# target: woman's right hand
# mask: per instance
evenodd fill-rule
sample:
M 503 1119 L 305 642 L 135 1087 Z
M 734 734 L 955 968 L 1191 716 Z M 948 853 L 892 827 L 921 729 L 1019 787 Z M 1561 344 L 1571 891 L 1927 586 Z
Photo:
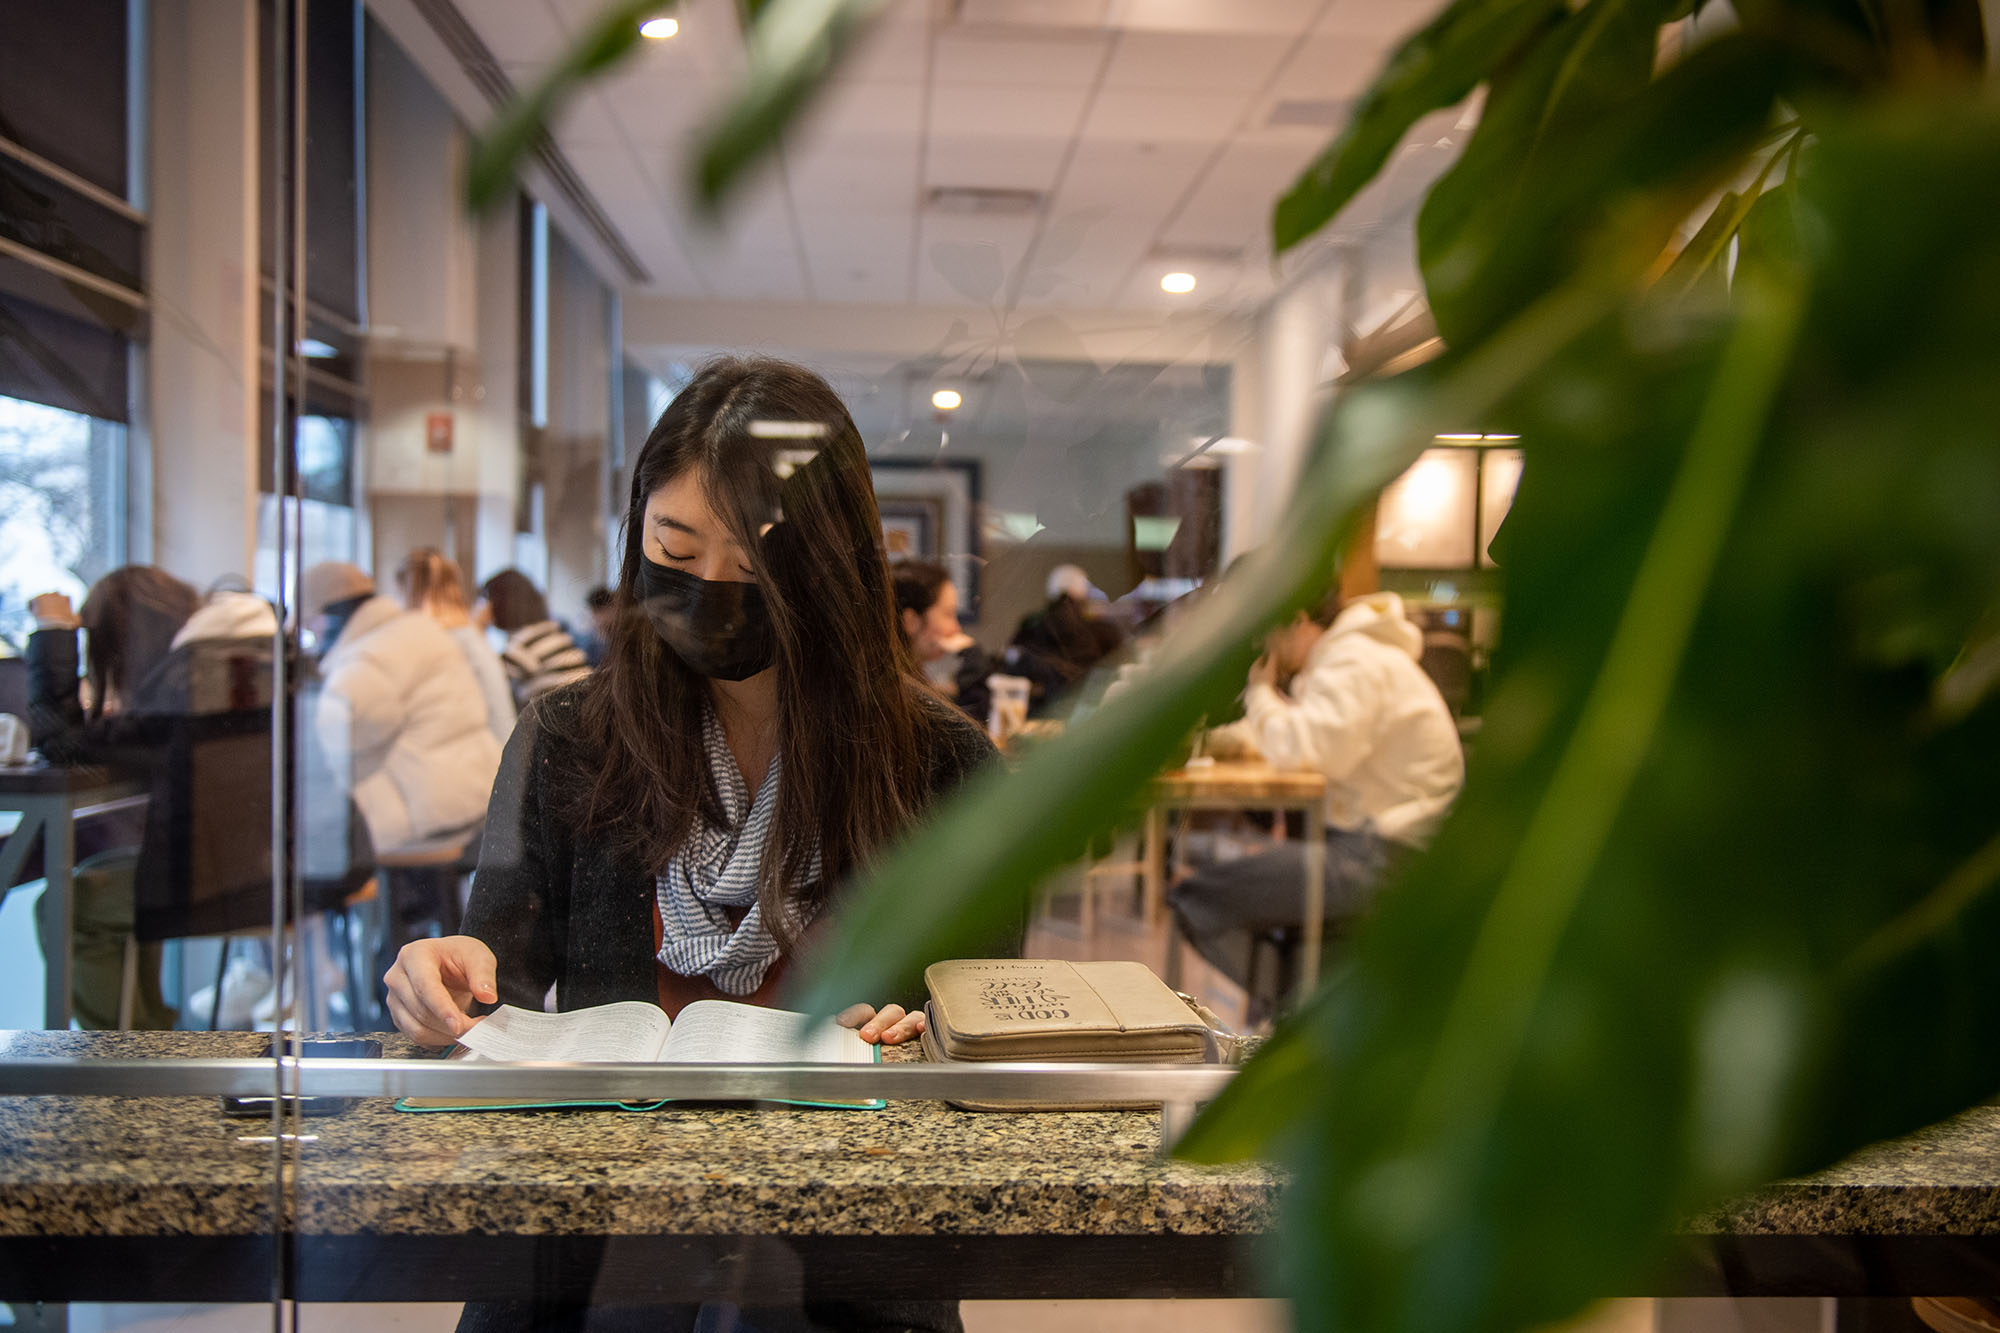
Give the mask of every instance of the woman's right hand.
M 389 1011 L 399 1029 L 417 1043 L 430 1046 L 450 1046 L 479 1019 L 470 1012 L 471 1003 L 497 1003 L 497 961 L 489 946 L 475 937 L 460 935 L 416 940 L 403 947 L 385 977 Z
M 67 595 L 57 592 L 48 592 L 33 597 L 28 604 L 28 609 L 35 619 L 38 629 L 77 629 L 80 623 Z

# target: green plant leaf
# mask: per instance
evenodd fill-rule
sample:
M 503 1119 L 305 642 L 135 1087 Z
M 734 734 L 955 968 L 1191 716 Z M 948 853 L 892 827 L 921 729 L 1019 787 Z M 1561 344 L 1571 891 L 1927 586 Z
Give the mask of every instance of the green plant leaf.
M 1456 161 L 1431 189 L 1419 213 L 1419 250 L 1426 255 L 1447 253 L 1470 225 L 1490 233 L 1500 230 L 1524 197 L 1536 195 L 1568 172 L 1567 148 L 1596 127 L 1604 116 L 1626 108 L 1650 83 L 1660 25 L 1681 8 L 1679 0 L 1596 0 L 1560 17 L 1523 49 L 1515 64 L 1493 76 L 1479 124 Z
M 473 148 L 467 167 L 465 190 L 469 210 L 481 215 L 511 197 L 523 162 L 540 143 L 567 100 L 584 85 L 615 67 L 640 44 L 639 23 L 673 6 L 657 0 L 643 0 L 609 5 L 531 89 L 500 110 Z
M 843 52 L 883 5 L 884 0 L 759 0 L 746 40 L 749 64 L 738 90 L 702 137 L 693 162 L 697 198 L 707 207 L 716 208 L 732 185 L 760 155 L 776 146 L 794 118 L 833 73 Z
M 1507 207 L 1427 205 L 1419 222 L 1419 250 L 1431 306 L 1447 343 L 1474 341 L 1588 260 L 1638 279 L 1656 260 L 1672 233 L 1698 202 L 1734 177 L 1760 142 L 1791 61 L 1787 51 L 1765 40 L 1735 35 L 1715 40 L 1618 104 L 1585 98 L 1593 114 L 1567 113 L 1537 138 L 1529 138 L 1535 81 L 1522 80 L 1524 103 L 1494 130 L 1495 151 L 1476 160 L 1473 174 L 1458 179 L 1447 198 L 1461 201 L 1487 183 L 1522 174 L 1526 179 Z M 1567 50 L 1555 45 L 1534 58 L 1559 66 Z
M 1459 808 L 1429 853 L 1388 889 L 1335 984 L 1266 1046 L 1184 1143 L 1205 1158 L 1272 1152 L 1291 1170 L 1286 1268 L 1302 1329 L 1501 1330 L 1563 1318 L 1603 1291 L 1644 1287 L 1677 1222 L 1725 1194 L 1934 1120 L 2000 1088 L 2000 999 L 1988 976 L 2000 929 L 2000 821 L 1989 798 L 2000 702 L 1981 694 L 1941 708 L 1936 684 L 2000 607 L 2000 452 L 1987 425 L 2000 408 L 1990 304 L 2000 287 L 2000 243 L 1985 221 L 2000 204 L 2000 115 L 1935 103 L 1830 125 L 1803 188 L 1786 187 L 1796 244 L 1785 264 L 1739 271 L 1736 313 L 1710 313 L 1649 297 L 1579 342 L 1505 410 L 1530 453 L 1509 526 L 1506 622 L 1489 706 Z M 1771 303 L 1770 282 L 1807 303 Z
M 1351 121 L 1279 200 L 1272 218 L 1273 251 L 1278 254 L 1312 234 L 1332 218 L 1375 176 L 1406 131 L 1422 116 L 1463 100 L 1553 15 L 1563 10 L 1562 0 L 1457 0 L 1400 48 L 1357 104 Z

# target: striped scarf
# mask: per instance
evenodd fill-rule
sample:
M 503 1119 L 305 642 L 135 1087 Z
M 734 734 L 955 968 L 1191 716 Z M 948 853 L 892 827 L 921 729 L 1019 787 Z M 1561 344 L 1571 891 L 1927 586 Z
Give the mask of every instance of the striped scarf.
M 680 976 L 704 976 L 726 995 L 747 995 L 756 991 L 779 952 L 779 944 L 763 922 L 757 896 L 759 868 L 777 805 L 780 763 L 776 755 L 753 799 L 727 745 L 723 730 L 711 707 L 704 714 L 703 739 L 708 764 L 727 824 L 719 829 L 703 818 L 656 883 L 663 939 L 658 961 Z M 748 907 L 739 924 L 732 927 L 724 909 Z M 807 882 L 816 881 L 820 871 L 816 853 Z

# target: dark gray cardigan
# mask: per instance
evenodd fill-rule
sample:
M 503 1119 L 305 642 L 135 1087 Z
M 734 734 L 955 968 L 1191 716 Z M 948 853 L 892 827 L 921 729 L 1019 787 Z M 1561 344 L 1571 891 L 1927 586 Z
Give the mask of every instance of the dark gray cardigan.
M 661 998 L 654 946 L 655 876 L 600 838 L 579 837 L 564 815 L 565 799 L 594 767 L 576 723 L 590 680 L 553 690 L 532 703 L 522 714 L 504 752 L 487 815 L 479 865 L 462 930 L 492 947 L 497 961 L 500 1001 L 538 1011 L 551 984 L 557 985 L 558 1008 L 568 1010 L 625 1000 L 657 1001 Z M 944 701 L 923 693 L 923 705 L 932 724 L 931 791 L 934 798 L 952 792 L 995 751 L 984 733 Z M 992 951 L 1000 956 L 1017 956 L 1022 942 L 1018 927 Z M 921 995 L 879 997 L 907 1004 Z

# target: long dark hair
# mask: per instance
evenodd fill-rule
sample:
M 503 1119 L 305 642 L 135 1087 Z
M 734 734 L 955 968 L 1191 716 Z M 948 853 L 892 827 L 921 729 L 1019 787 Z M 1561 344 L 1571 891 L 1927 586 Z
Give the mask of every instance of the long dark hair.
M 494 574 L 481 587 L 481 596 L 487 601 L 494 626 L 509 633 L 550 619 L 546 600 L 527 575 L 516 569 L 509 568 Z
M 127 565 L 113 571 L 94 584 L 78 613 L 79 624 L 87 631 L 86 674 L 93 691 L 90 717 L 102 716 L 109 691 L 115 688 L 123 704 L 129 705 L 143 680 L 168 656 L 175 636 L 199 607 L 202 599 L 195 589 L 154 566 Z
M 702 734 L 710 686 L 660 639 L 638 603 L 647 498 L 677 477 L 698 472 L 711 508 L 744 549 L 769 611 L 777 650 L 779 797 L 770 842 L 763 850 L 758 894 L 764 920 L 788 950 L 837 884 L 908 824 L 925 803 L 931 718 L 918 700 L 913 663 L 898 634 L 879 517 L 862 440 L 841 400 L 822 378 L 798 365 L 762 358 L 721 360 L 704 367 L 663 412 L 636 459 L 623 531 L 624 550 L 615 597 L 616 613 L 604 663 L 587 685 L 580 721 L 597 767 L 582 802 L 581 827 L 614 838 L 656 874 L 695 831 L 695 819 L 726 823 L 710 776 Z M 816 851 L 824 873 L 812 882 L 809 867 Z
M 906 558 L 891 565 L 894 595 L 898 611 L 897 620 L 898 631 L 906 645 L 913 646 L 911 637 L 904 628 L 900 612 L 908 610 L 922 617 L 937 603 L 944 584 L 949 581 L 949 573 L 942 564 L 918 558 Z

